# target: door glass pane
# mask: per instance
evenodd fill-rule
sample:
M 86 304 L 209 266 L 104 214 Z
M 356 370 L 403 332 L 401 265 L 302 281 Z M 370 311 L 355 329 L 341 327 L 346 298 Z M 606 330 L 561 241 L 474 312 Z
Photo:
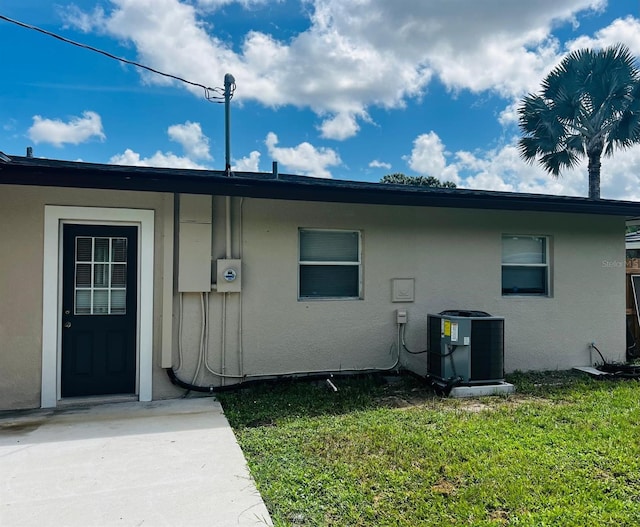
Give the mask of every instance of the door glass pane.
M 76 237 L 75 272 L 75 305 L 74 312 L 78 315 L 126 315 L 127 238 L 118 237 L 83 237 Z
M 126 292 L 123 288 L 122 290 L 111 290 L 111 314 L 125 314 L 126 310 Z
M 75 314 L 91 314 L 91 290 L 76 290 L 75 301 Z
M 122 287 L 126 285 L 126 265 L 120 264 L 111 264 L 111 287 Z
M 109 294 L 108 290 L 94 290 L 93 295 L 93 314 L 107 314 L 109 311 Z
M 110 238 L 95 238 L 94 255 L 94 262 L 107 262 L 111 259 L 109 257 L 110 255 L 109 246 Z
M 102 288 L 109 286 L 109 277 L 108 272 L 109 268 L 108 264 L 94 264 L 94 286 Z
M 84 237 L 76 237 L 76 260 L 79 261 L 88 262 L 92 260 L 92 238 Z
M 76 267 L 76 287 L 91 287 L 91 264 L 84 264 L 78 263 Z
M 113 238 L 112 241 L 112 262 L 126 262 L 127 238 Z

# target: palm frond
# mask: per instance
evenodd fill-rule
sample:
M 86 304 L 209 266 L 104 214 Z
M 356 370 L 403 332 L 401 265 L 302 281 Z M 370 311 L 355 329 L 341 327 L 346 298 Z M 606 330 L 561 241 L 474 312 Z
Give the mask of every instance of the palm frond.
M 523 100 L 523 104 L 518 108 L 519 118 L 519 124 L 525 135 L 535 138 L 542 143 L 556 144 L 562 138 L 565 133 L 565 128 L 558 118 L 554 108 L 550 107 L 544 99 L 537 95 L 529 95 Z M 543 150 L 549 150 L 542 145 Z
M 541 157 L 540 162 L 545 170 L 555 177 L 559 177 L 563 169 L 569 169 L 578 165 L 579 161 L 579 157 L 574 153 L 568 150 L 561 150 L 546 154 Z
M 607 142 L 604 152 L 605 156 L 611 156 L 616 149 L 625 149 L 631 147 L 633 144 L 640 143 L 640 112 L 626 111 L 622 115 L 613 125 L 608 135 Z
M 539 149 L 538 142 L 535 138 L 529 137 L 522 137 L 518 143 L 518 149 L 521 157 L 526 161 L 530 163 L 534 162 L 538 155 L 542 153 Z
M 566 149 L 572 152 L 576 155 L 582 155 L 586 154 L 585 147 L 585 139 L 583 135 L 579 134 L 573 134 L 566 137 L 565 141 Z

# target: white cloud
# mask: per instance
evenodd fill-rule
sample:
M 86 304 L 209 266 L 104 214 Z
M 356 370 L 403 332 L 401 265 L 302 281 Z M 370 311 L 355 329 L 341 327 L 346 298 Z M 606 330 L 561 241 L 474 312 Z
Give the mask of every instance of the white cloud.
M 170 152 L 157 151 L 150 157 L 144 157 L 130 148 L 126 149 L 124 153 L 111 156 L 110 163 L 115 164 L 139 166 L 178 168 L 208 169 L 208 167 L 197 162 L 196 159 L 209 160 L 213 159 L 209 152 L 209 138 L 203 134 L 199 123 L 194 123 L 187 121 L 183 124 L 176 124 L 168 127 L 167 132 L 170 139 L 180 144 L 185 152 L 186 156 L 179 156 Z
M 520 98 L 510 104 L 503 110 L 499 113 L 498 119 L 499 123 L 504 127 L 512 126 L 517 124 L 519 120 L 518 109 L 521 103 Z
M 94 138 L 102 141 L 106 138 L 103 129 L 100 115 L 92 111 L 84 111 L 81 117 L 72 117 L 67 123 L 59 119 L 49 119 L 43 118 L 39 115 L 33 116 L 33 125 L 29 128 L 28 133 L 29 138 L 35 143 L 49 143 L 57 147 L 61 147 L 65 144 L 78 144 L 86 142 Z
M 474 154 L 459 151 L 456 155 L 456 165 L 461 174 L 471 174 L 461 179 L 460 186 L 481 189 L 577 196 L 586 196 L 588 192 L 587 163 L 585 159 L 578 167 L 563 172 L 558 179 L 546 173 L 540 164 L 527 164 L 519 156 L 515 139 L 511 143 L 493 151 Z M 630 149 L 616 152 L 613 157 L 602 159 L 601 178 L 601 193 L 603 198 L 640 201 L 640 144 Z
M 377 160 L 373 160 L 367 165 L 371 168 L 383 168 L 388 170 L 391 169 L 392 165 L 390 163 L 384 162 Z
M 252 151 L 248 156 L 235 160 L 235 164 L 232 165 L 231 169 L 232 171 L 247 172 L 259 172 L 259 163 L 261 155 L 259 151 Z
M 527 163 L 520 157 L 517 145 L 518 137 L 513 137 L 510 142 L 492 150 L 471 152 L 460 151 L 447 155 L 445 146 L 434 131 L 417 137 L 414 143 L 411 155 L 405 157 L 411 168 L 420 174 L 452 180 L 461 188 L 467 188 L 513 192 L 576 196 L 586 196 L 588 192 L 587 165 L 586 160 L 573 169 L 564 171 L 559 178 L 555 178 L 544 171 L 541 165 Z M 601 180 L 601 193 L 603 198 L 640 201 L 640 145 L 636 145 L 631 149 L 616 151 L 612 157 L 602 159 Z
M 175 168 L 198 169 L 206 169 L 207 167 L 201 165 L 186 157 L 178 156 L 170 152 L 164 153 L 158 150 L 152 157 L 142 158 L 140 154 L 127 148 L 124 153 L 112 156 L 109 162 L 111 164 L 137 166 L 152 167 Z
M 105 19 L 105 13 L 103 8 L 99 6 L 95 7 L 92 12 L 86 12 L 82 10 L 75 4 L 70 4 L 63 9 L 59 9 L 61 17 L 66 21 L 65 27 L 74 26 L 84 32 L 89 32 L 93 30 L 97 24 L 96 21 Z
M 343 140 L 356 135 L 360 128 L 356 120 L 356 116 L 350 113 L 344 112 L 343 113 L 339 113 L 333 117 L 324 120 L 320 127 L 322 137 L 332 139 Z
M 270 131 L 265 141 L 270 156 L 276 161 L 287 167 L 290 170 L 297 172 L 302 172 L 306 175 L 321 178 L 332 178 L 331 174 L 326 168 L 330 166 L 337 166 L 342 163 L 340 158 L 336 152 L 329 148 L 316 148 L 308 142 L 304 142 L 294 147 L 278 147 L 278 136 L 274 133 Z
M 602 9 L 606 0 L 539 0 L 535 2 L 506 2 L 502 0 L 459 0 L 444 2 L 390 2 L 386 0 L 308 0 L 309 26 L 287 40 L 278 40 L 270 34 L 254 31 L 246 32 L 239 48 L 232 48 L 204 18 L 205 13 L 229 4 L 231 0 L 201 0 L 189 3 L 176 0 L 111 0 L 111 10 L 88 13 L 68 10 L 68 20 L 84 30 L 98 30 L 134 45 L 141 61 L 150 66 L 213 86 L 219 86 L 226 71 L 232 71 L 239 85 L 235 98 L 255 100 L 270 106 L 289 104 L 313 109 L 318 115 L 333 115 L 320 125 L 324 138 L 345 139 L 357 133 L 371 106 L 390 108 L 402 107 L 407 98 L 422 96 L 435 75 L 451 90 L 494 91 L 507 98 L 517 97 L 527 90 L 535 90 L 545 73 L 558 61 L 561 51 L 550 31 L 561 22 L 575 22 L 577 13 Z M 164 83 L 173 81 L 144 73 L 146 82 Z M 261 5 L 262 0 L 238 0 L 247 9 Z M 188 87 L 200 96 L 201 90 Z
M 566 178 L 556 180 L 547 175 L 540 166 L 527 164 L 520 158 L 515 141 L 498 149 L 482 152 L 476 152 L 458 151 L 455 156 L 455 164 L 461 175 L 459 186 L 468 188 L 516 192 L 559 194 L 576 194 L 578 193 L 564 186 L 570 178 Z
M 247 9 L 254 5 L 266 4 L 270 1 L 272 1 L 277 3 L 283 0 L 198 0 L 197 0 L 197 4 L 202 7 L 205 7 L 214 10 L 219 9 L 228 5 L 236 3 Z
M 2 125 L 2 129 L 7 132 L 11 132 L 15 130 L 17 122 L 16 119 L 14 119 L 10 118 L 9 120 Z
M 212 160 L 209 150 L 209 138 L 203 134 L 200 124 L 187 121 L 183 124 L 176 124 L 169 127 L 167 132 L 171 140 L 180 143 L 188 157 L 197 159 Z
M 567 44 L 568 50 L 573 50 L 583 48 L 602 48 L 621 43 L 625 44 L 635 56 L 640 55 L 640 20 L 630 16 L 623 19 L 618 19 L 608 26 L 597 31 L 594 37 L 581 36 Z
M 441 140 L 435 132 L 431 132 L 418 136 L 414 141 L 413 148 L 410 156 L 404 157 L 410 168 L 421 175 L 430 176 L 443 180 L 450 180 L 456 182 L 458 178 L 456 166 L 447 164 L 445 148 Z
M 623 151 L 617 151 L 611 158 L 602 158 L 601 179 L 601 192 L 603 197 L 607 198 L 636 201 L 640 201 L 640 144 Z M 582 171 L 586 174 L 586 166 Z

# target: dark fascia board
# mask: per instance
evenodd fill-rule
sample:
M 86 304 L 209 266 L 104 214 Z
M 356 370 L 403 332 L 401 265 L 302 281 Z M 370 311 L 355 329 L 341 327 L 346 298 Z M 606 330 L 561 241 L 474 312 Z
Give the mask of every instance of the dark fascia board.
M 586 198 L 462 189 L 445 189 L 315 178 L 286 174 L 235 172 L 229 177 L 222 171 L 124 166 L 87 163 L 11 156 L 9 162 L 0 162 L 0 183 L 9 184 L 177 193 L 186 193 L 291 200 L 369 204 L 466 208 L 477 209 L 558 212 L 624 216 L 629 219 L 640 217 L 640 203 L 614 200 L 591 200 Z

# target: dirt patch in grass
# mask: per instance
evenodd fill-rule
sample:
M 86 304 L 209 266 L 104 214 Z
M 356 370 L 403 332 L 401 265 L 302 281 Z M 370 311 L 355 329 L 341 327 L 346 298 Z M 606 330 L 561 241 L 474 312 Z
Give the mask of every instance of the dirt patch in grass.
M 453 495 L 457 492 L 457 487 L 450 481 L 442 479 L 435 484 L 431 487 L 431 491 L 436 494 L 441 494 L 439 495 L 448 496 Z
M 494 410 L 505 407 L 512 408 L 528 404 L 539 405 L 567 405 L 569 401 L 517 393 L 506 396 L 488 396 L 480 399 L 476 398 L 444 398 L 428 392 L 415 393 L 382 395 L 377 400 L 379 407 L 404 410 L 418 408 L 426 408 L 447 411 L 458 411 L 474 413 Z

